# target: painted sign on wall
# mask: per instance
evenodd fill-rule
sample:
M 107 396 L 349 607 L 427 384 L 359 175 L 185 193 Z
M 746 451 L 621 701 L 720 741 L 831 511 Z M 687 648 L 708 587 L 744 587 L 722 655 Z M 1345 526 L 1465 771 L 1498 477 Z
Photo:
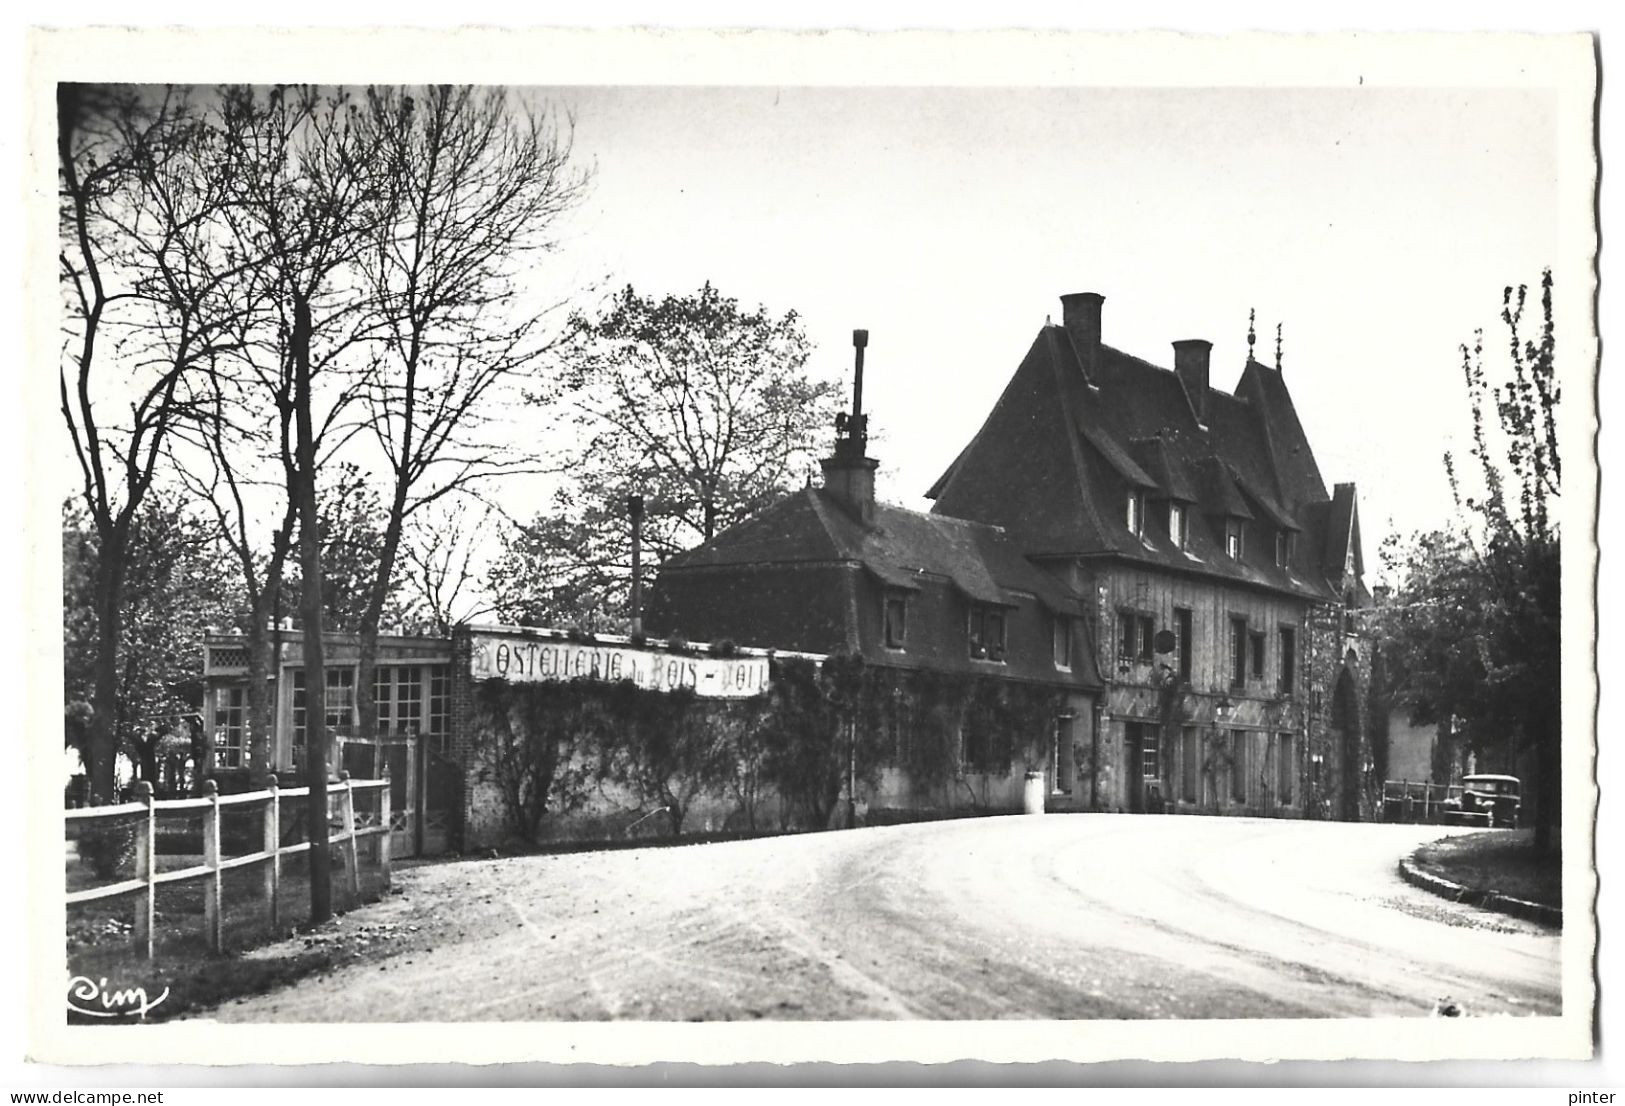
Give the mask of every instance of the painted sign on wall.
M 688 688 L 700 697 L 743 698 L 766 692 L 769 680 L 769 663 L 766 657 L 725 657 L 679 655 L 624 646 L 532 639 L 475 633 L 472 637 L 471 676 L 476 680 L 500 678 L 513 682 L 559 682 L 577 679 L 597 679 L 612 682 L 630 680 L 641 688 L 664 691 Z

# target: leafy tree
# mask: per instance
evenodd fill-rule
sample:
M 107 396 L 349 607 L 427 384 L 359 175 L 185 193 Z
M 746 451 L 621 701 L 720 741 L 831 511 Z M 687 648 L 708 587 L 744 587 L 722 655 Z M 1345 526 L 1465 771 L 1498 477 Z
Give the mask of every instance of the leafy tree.
M 220 551 L 208 524 L 183 512 L 174 500 L 149 495 L 133 523 L 125 553 L 119 649 L 121 660 L 112 724 L 121 749 L 136 763 L 141 778 L 156 783 L 159 746 L 170 734 L 191 735 L 191 722 L 201 707 L 201 686 L 198 676 L 206 627 L 228 623 L 239 602 L 220 569 Z M 64 505 L 64 657 L 69 741 L 84 752 L 85 730 L 78 721 L 86 718 L 93 690 L 98 627 L 94 588 L 101 552 L 98 533 L 81 504 L 71 501 Z
M 1458 526 L 1387 542 L 1384 557 L 1398 581 L 1390 600 L 1377 609 L 1389 670 L 1397 675 L 1398 691 L 1419 724 L 1455 718 L 1468 745 L 1515 764 L 1522 753 L 1533 768 L 1537 848 L 1550 850 L 1560 813 L 1561 663 L 1561 538 L 1556 509 L 1562 479 L 1554 413 L 1560 401 L 1552 313 L 1552 278 L 1548 270 L 1541 281 L 1541 322 L 1533 339 L 1525 331 L 1526 286 L 1505 289 L 1501 319 L 1507 330 L 1510 374 L 1503 382 L 1493 383 L 1485 368 L 1483 334 L 1460 351 L 1472 422 L 1473 490 L 1451 454 L 1445 457 L 1446 470 L 1459 510 Z
M 501 601 L 507 611 L 527 605 L 549 613 L 596 604 L 609 617 L 621 615 L 630 571 L 630 540 L 624 505 L 633 493 L 645 498 L 644 544 L 652 564 L 698 544 L 778 499 L 812 474 L 821 436 L 833 422 L 838 385 L 812 379 L 805 369 L 812 348 L 794 311 L 776 317 L 764 307 L 746 309 L 707 283 L 694 294 L 646 298 L 627 286 L 595 318 L 577 313 L 559 353 L 563 369 L 561 390 L 534 397 L 540 402 L 560 403 L 582 446 L 566 466 L 572 478 L 555 500 L 553 511 L 535 520 L 512 546 L 513 556 L 492 578 L 520 579 L 502 569 L 527 565 L 551 569 L 545 584 L 529 594 L 510 585 Z

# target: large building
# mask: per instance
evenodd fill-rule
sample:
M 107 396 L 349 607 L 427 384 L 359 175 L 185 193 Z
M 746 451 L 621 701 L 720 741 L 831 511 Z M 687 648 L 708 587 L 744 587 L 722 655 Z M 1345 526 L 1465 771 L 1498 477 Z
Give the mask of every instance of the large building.
M 821 488 L 805 490 L 664 565 L 650 606 L 652 627 L 757 645 L 859 653 L 873 664 L 1064 687 L 1069 699 L 1057 715 L 1047 775 L 1053 806 L 1357 818 L 1370 812 L 1374 782 L 1363 707 L 1371 658 L 1348 613 L 1367 604 L 1354 485 L 1327 490 L 1280 371 L 1248 357 L 1234 395 L 1211 387 L 1208 341 L 1175 341 L 1172 370 L 1114 349 L 1102 340 L 1102 296 L 1086 293 L 1062 297 L 1063 324 L 1043 326 L 981 428 L 929 491 L 935 510 L 927 516 L 876 503 L 859 387 Z M 977 775 L 974 735 L 959 734 L 963 775 Z M 916 802 L 906 779 L 892 778 L 886 802 Z

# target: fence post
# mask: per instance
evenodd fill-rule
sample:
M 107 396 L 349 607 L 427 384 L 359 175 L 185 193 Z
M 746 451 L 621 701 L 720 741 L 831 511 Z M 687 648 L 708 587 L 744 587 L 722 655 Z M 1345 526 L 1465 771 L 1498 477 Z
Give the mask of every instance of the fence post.
M 342 800 L 342 814 L 346 844 L 349 888 L 353 897 L 358 897 L 360 893 L 360 883 L 357 862 L 357 849 L 353 786 L 347 771 L 341 769 L 338 775 L 343 787 Z
M 206 936 L 210 950 L 219 954 L 223 945 L 222 907 L 221 830 L 218 783 L 214 778 L 210 778 L 204 782 L 204 795 L 210 802 L 204 825 L 204 863 L 211 871 L 205 879 L 204 892 L 204 909 Z
M 270 854 L 264 868 L 264 894 L 267 901 L 270 927 L 273 934 L 279 932 L 280 844 L 280 813 L 279 784 L 276 776 L 273 772 L 268 778 L 268 800 L 265 810 L 263 824 L 263 851 Z
M 1430 821 L 1430 803 L 1432 786 L 1430 781 L 1429 783 L 1424 784 L 1423 807 L 1423 822 L 1426 823 Z
M 145 958 L 150 959 L 154 956 L 156 848 L 156 810 L 154 792 L 150 781 L 142 780 L 136 784 L 136 798 L 147 807 L 142 831 L 136 838 L 135 868 L 139 878 L 146 882 L 145 892 L 137 902 L 133 927 L 134 936 L 140 944 Z
M 383 775 L 383 786 L 380 790 L 380 820 L 382 831 L 378 838 L 377 851 L 378 864 L 384 887 L 389 887 L 391 882 L 392 826 L 392 809 L 391 782 L 387 762 Z

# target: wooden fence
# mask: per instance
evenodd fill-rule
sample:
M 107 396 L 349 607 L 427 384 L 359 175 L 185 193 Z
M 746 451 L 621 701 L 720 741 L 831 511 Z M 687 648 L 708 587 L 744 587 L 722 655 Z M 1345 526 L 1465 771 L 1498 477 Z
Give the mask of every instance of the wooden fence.
M 1442 809 L 1446 799 L 1459 800 L 1464 788 L 1460 784 L 1447 785 L 1405 780 L 1388 780 L 1383 783 L 1383 813 L 1385 821 L 1428 822 L 1443 817 Z
M 203 879 L 205 932 L 210 949 L 219 952 L 223 944 L 223 872 L 261 864 L 264 870 L 264 898 L 273 930 L 279 925 L 279 895 L 283 857 L 308 853 L 312 844 L 308 840 L 286 845 L 281 842 L 281 800 L 308 797 L 309 787 L 281 789 L 273 775 L 266 790 L 222 796 L 213 778 L 205 781 L 202 797 L 174 800 L 154 800 L 150 783 L 138 782 L 136 802 L 65 810 L 67 822 L 93 825 L 97 821 L 143 815 L 143 826 L 135 835 L 135 878 L 67 893 L 68 905 L 144 891 L 136 907 L 133 932 L 147 959 L 153 956 L 156 891 L 160 885 Z M 350 894 L 360 894 L 357 840 L 376 835 L 379 867 L 386 887 L 390 879 L 390 782 L 387 776 L 379 780 L 350 780 L 343 771 L 328 787 L 330 801 L 338 800 L 338 830 L 330 833 L 329 845 L 344 845 Z M 157 868 L 159 815 L 177 812 L 203 812 L 203 864 L 161 873 Z M 262 806 L 263 846 L 260 851 L 229 857 L 222 856 L 221 808 Z M 372 789 L 379 791 L 379 816 L 377 824 L 357 828 L 355 793 Z

